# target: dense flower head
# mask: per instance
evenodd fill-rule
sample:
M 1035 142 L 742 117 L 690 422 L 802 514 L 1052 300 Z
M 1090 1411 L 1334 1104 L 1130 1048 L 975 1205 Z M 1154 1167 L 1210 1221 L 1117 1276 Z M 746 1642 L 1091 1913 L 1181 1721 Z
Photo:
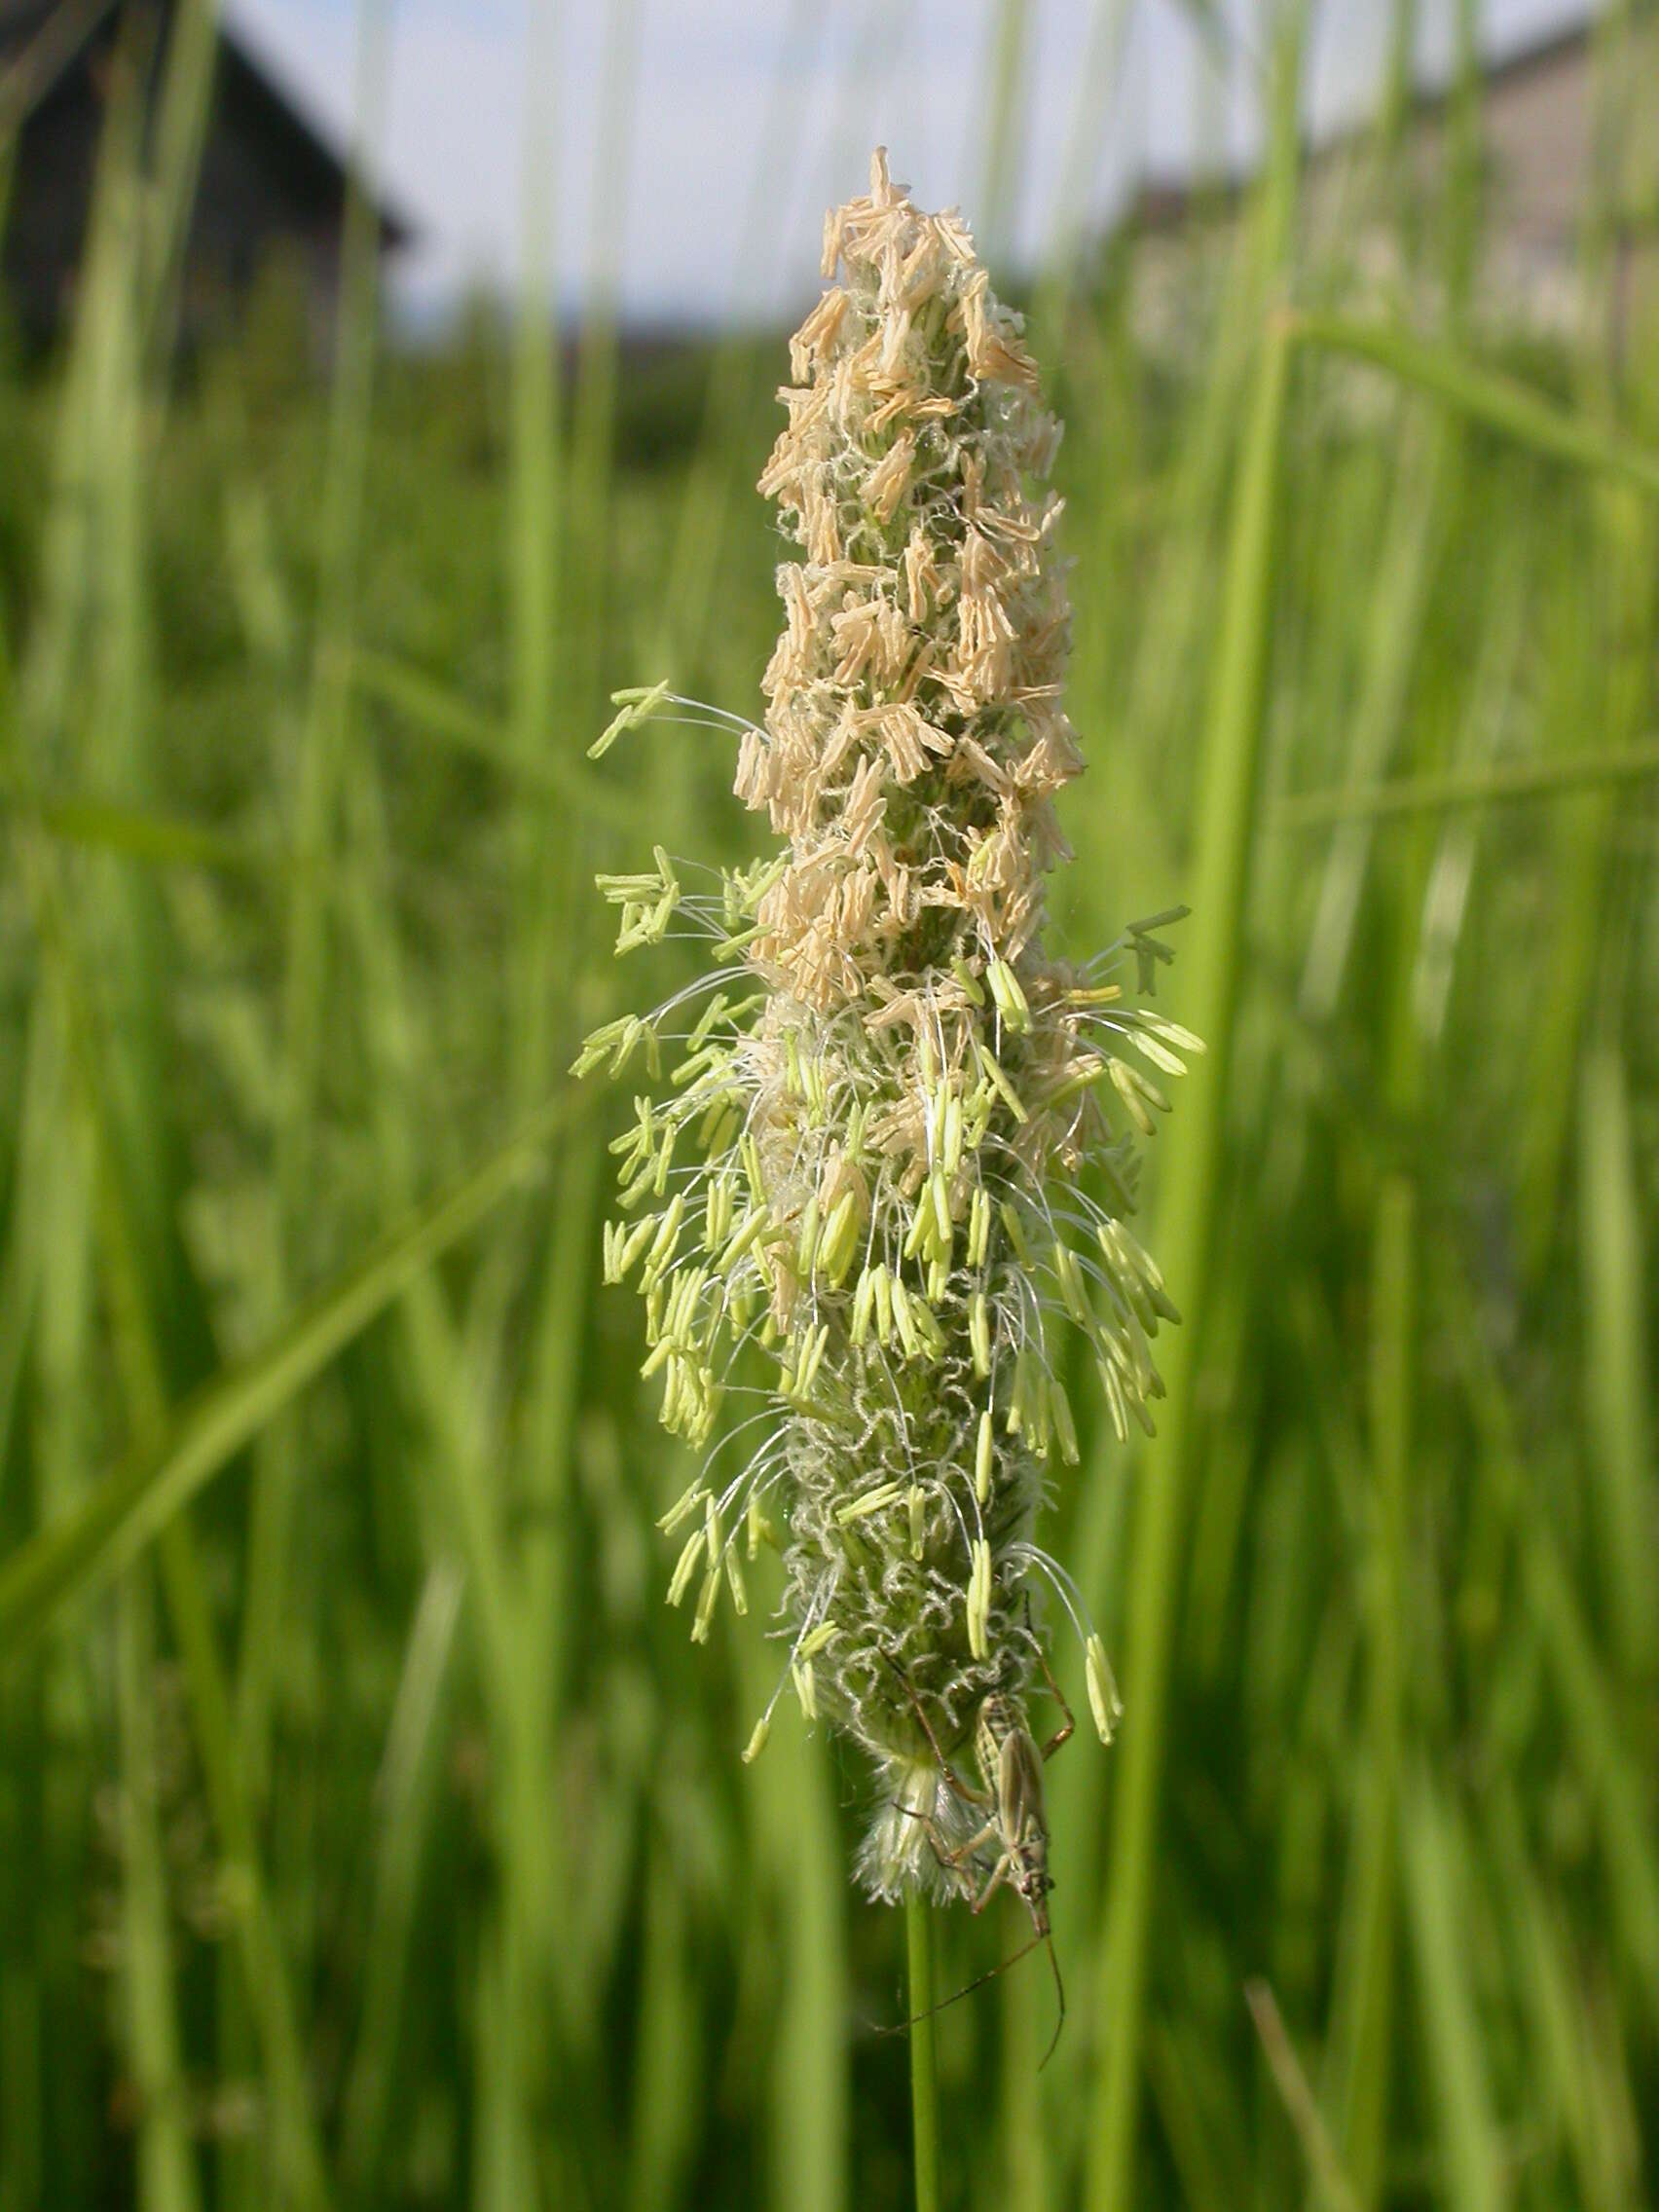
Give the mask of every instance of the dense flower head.
M 1049 1466 L 1079 1457 L 1071 1407 L 1059 1374 L 1067 1329 L 1086 1341 L 1120 1435 L 1161 1391 L 1150 1342 L 1175 1314 L 1157 1269 L 1130 1233 L 1137 1137 L 1167 1101 L 1121 1047 L 1168 1073 L 1198 1042 L 1141 1003 L 1167 949 L 1145 922 L 1083 969 L 1052 958 L 1043 945 L 1045 871 L 1066 856 L 1051 796 L 1082 765 L 1061 698 L 1070 611 L 1054 536 L 1061 502 L 1042 487 L 1059 440 L 1014 314 L 998 304 L 961 220 L 918 211 L 876 155 L 869 193 L 828 218 L 824 294 L 793 341 L 788 421 L 760 481 L 803 553 L 777 571 L 786 623 L 764 679 L 765 724 L 694 709 L 739 735 L 736 791 L 786 841 L 783 851 L 698 892 L 660 847 L 651 872 L 600 880 L 623 911 L 619 950 L 688 931 L 715 940 L 714 969 L 651 1014 L 609 1023 L 589 1040 L 577 1069 L 677 1057 L 663 1096 L 641 1095 L 621 1154 L 621 1218 L 606 1230 L 607 1276 L 639 1275 L 664 1422 L 706 1454 L 701 1473 L 663 1523 L 682 1537 L 670 1601 L 695 1596 L 692 1635 L 706 1637 L 723 1590 L 745 1610 L 744 1562 L 770 1541 L 784 1552 L 786 1671 L 803 1710 L 853 1735 L 877 1764 L 879 1804 L 862 1864 L 877 1894 L 943 1880 L 939 1840 L 962 1832 L 961 1804 L 940 1774 L 993 1694 L 1022 1713 L 1041 1652 L 1028 1586 L 1046 1584 L 1084 1639 L 1090 1708 L 1105 1739 L 1117 1709 L 1106 1660 L 1069 1576 L 1034 1540 Z M 752 1349 L 770 1369 L 757 1410 L 723 1422 L 724 1394 Z M 628 695 L 601 749 L 625 725 L 678 702 L 663 688 Z

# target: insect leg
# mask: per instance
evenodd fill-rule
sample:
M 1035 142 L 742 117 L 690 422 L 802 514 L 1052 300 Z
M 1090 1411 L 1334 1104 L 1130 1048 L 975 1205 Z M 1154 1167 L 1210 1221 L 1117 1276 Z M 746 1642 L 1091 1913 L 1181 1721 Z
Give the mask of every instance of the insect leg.
M 1051 1669 L 1044 1648 L 1031 1630 L 1030 1599 L 1027 1593 L 1025 1606 L 1027 1631 L 1032 1634 L 1039 1665 L 1051 1695 L 1058 1705 L 1064 1716 L 1063 1723 L 1041 1748 L 1041 1757 L 1045 1763 L 1072 1737 L 1075 1727 L 1074 1715 Z
M 961 1845 L 954 1851 L 944 1855 L 945 1862 L 953 1866 L 960 1866 L 965 1859 L 969 1859 L 988 1843 L 998 1838 L 999 1830 L 997 1822 L 993 1818 L 978 1832 Z
M 981 1807 L 989 1806 L 994 1801 L 989 1792 L 979 1790 L 963 1781 L 953 1768 L 940 1748 L 936 1734 L 908 1677 L 892 1654 L 884 1651 L 883 1656 L 902 1683 L 946 1782 L 966 1803 Z
M 996 1891 L 1011 1874 L 1014 1862 L 1011 1854 L 1003 1852 L 979 1895 L 972 1901 L 971 1910 L 976 1915 L 979 1914 Z

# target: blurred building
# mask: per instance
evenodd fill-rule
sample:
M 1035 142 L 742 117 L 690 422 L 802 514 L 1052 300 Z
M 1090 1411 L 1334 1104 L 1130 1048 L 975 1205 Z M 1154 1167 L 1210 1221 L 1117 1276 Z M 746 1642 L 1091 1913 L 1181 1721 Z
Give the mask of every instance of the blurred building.
M 101 135 L 113 90 L 125 69 L 141 94 L 146 128 L 152 123 L 174 11 L 173 0 L 0 0 L 0 146 L 13 149 L 0 265 L 14 319 L 31 345 L 50 343 L 72 313 Z M 182 273 L 181 306 L 186 333 L 200 333 L 231 317 L 261 268 L 277 252 L 302 268 L 316 324 L 327 325 L 337 285 L 348 184 L 347 164 L 262 61 L 229 28 L 220 28 L 212 107 Z M 409 231 L 398 215 L 384 207 L 378 212 L 383 250 L 401 244 Z
M 1606 84 L 1589 10 L 1581 22 L 1486 59 L 1467 108 L 1481 147 L 1475 181 L 1474 307 L 1485 319 L 1532 333 L 1577 334 L 1607 299 L 1652 298 L 1659 260 L 1659 39 L 1654 22 L 1631 27 L 1621 82 Z M 1459 110 L 1453 85 L 1419 83 L 1411 90 L 1392 129 L 1376 118 L 1336 129 L 1309 146 L 1302 203 L 1311 256 L 1326 272 L 1346 264 L 1358 304 L 1394 304 L 1438 282 Z M 1150 326 L 1166 324 L 1171 301 L 1190 285 L 1194 245 L 1223 241 L 1249 178 L 1154 174 L 1143 180 L 1127 219 L 1144 247 L 1145 308 Z M 1585 254 L 1594 221 L 1598 252 Z

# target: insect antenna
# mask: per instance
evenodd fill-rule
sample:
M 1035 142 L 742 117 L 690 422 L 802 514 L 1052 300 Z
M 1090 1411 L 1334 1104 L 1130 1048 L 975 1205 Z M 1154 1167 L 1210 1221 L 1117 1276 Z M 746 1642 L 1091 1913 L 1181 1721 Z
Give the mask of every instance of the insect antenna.
M 950 1996 L 903 2021 L 875 2024 L 872 2032 L 883 2036 L 900 2034 L 946 2009 L 1010 1969 L 1041 1944 L 1046 1943 L 1049 1949 L 1058 2001 L 1058 2017 L 1053 2035 L 1039 2066 L 1040 2073 L 1052 2055 L 1063 2028 L 1066 2010 L 1063 1985 L 1051 1935 L 1037 1935 L 1003 1961 L 973 1978 Z
M 1038 2068 L 1039 2073 L 1044 2070 L 1057 2046 L 1064 2026 L 1066 2011 L 1065 1993 L 1051 1934 L 1041 1939 L 1047 1941 L 1056 1991 L 1058 2013 L 1055 2029 Z

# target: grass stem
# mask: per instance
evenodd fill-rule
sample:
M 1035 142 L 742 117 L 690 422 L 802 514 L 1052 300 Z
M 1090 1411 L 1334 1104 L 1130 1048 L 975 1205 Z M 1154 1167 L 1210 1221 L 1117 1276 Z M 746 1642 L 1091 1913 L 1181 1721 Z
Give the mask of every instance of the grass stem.
M 934 2003 L 933 1932 L 929 1902 L 917 1892 L 909 1891 L 905 1902 L 909 2009 L 912 2024 L 909 2031 L 916 2212 L 937 2212 L 940 2204 L 936 2026 L 930 2010 Z

